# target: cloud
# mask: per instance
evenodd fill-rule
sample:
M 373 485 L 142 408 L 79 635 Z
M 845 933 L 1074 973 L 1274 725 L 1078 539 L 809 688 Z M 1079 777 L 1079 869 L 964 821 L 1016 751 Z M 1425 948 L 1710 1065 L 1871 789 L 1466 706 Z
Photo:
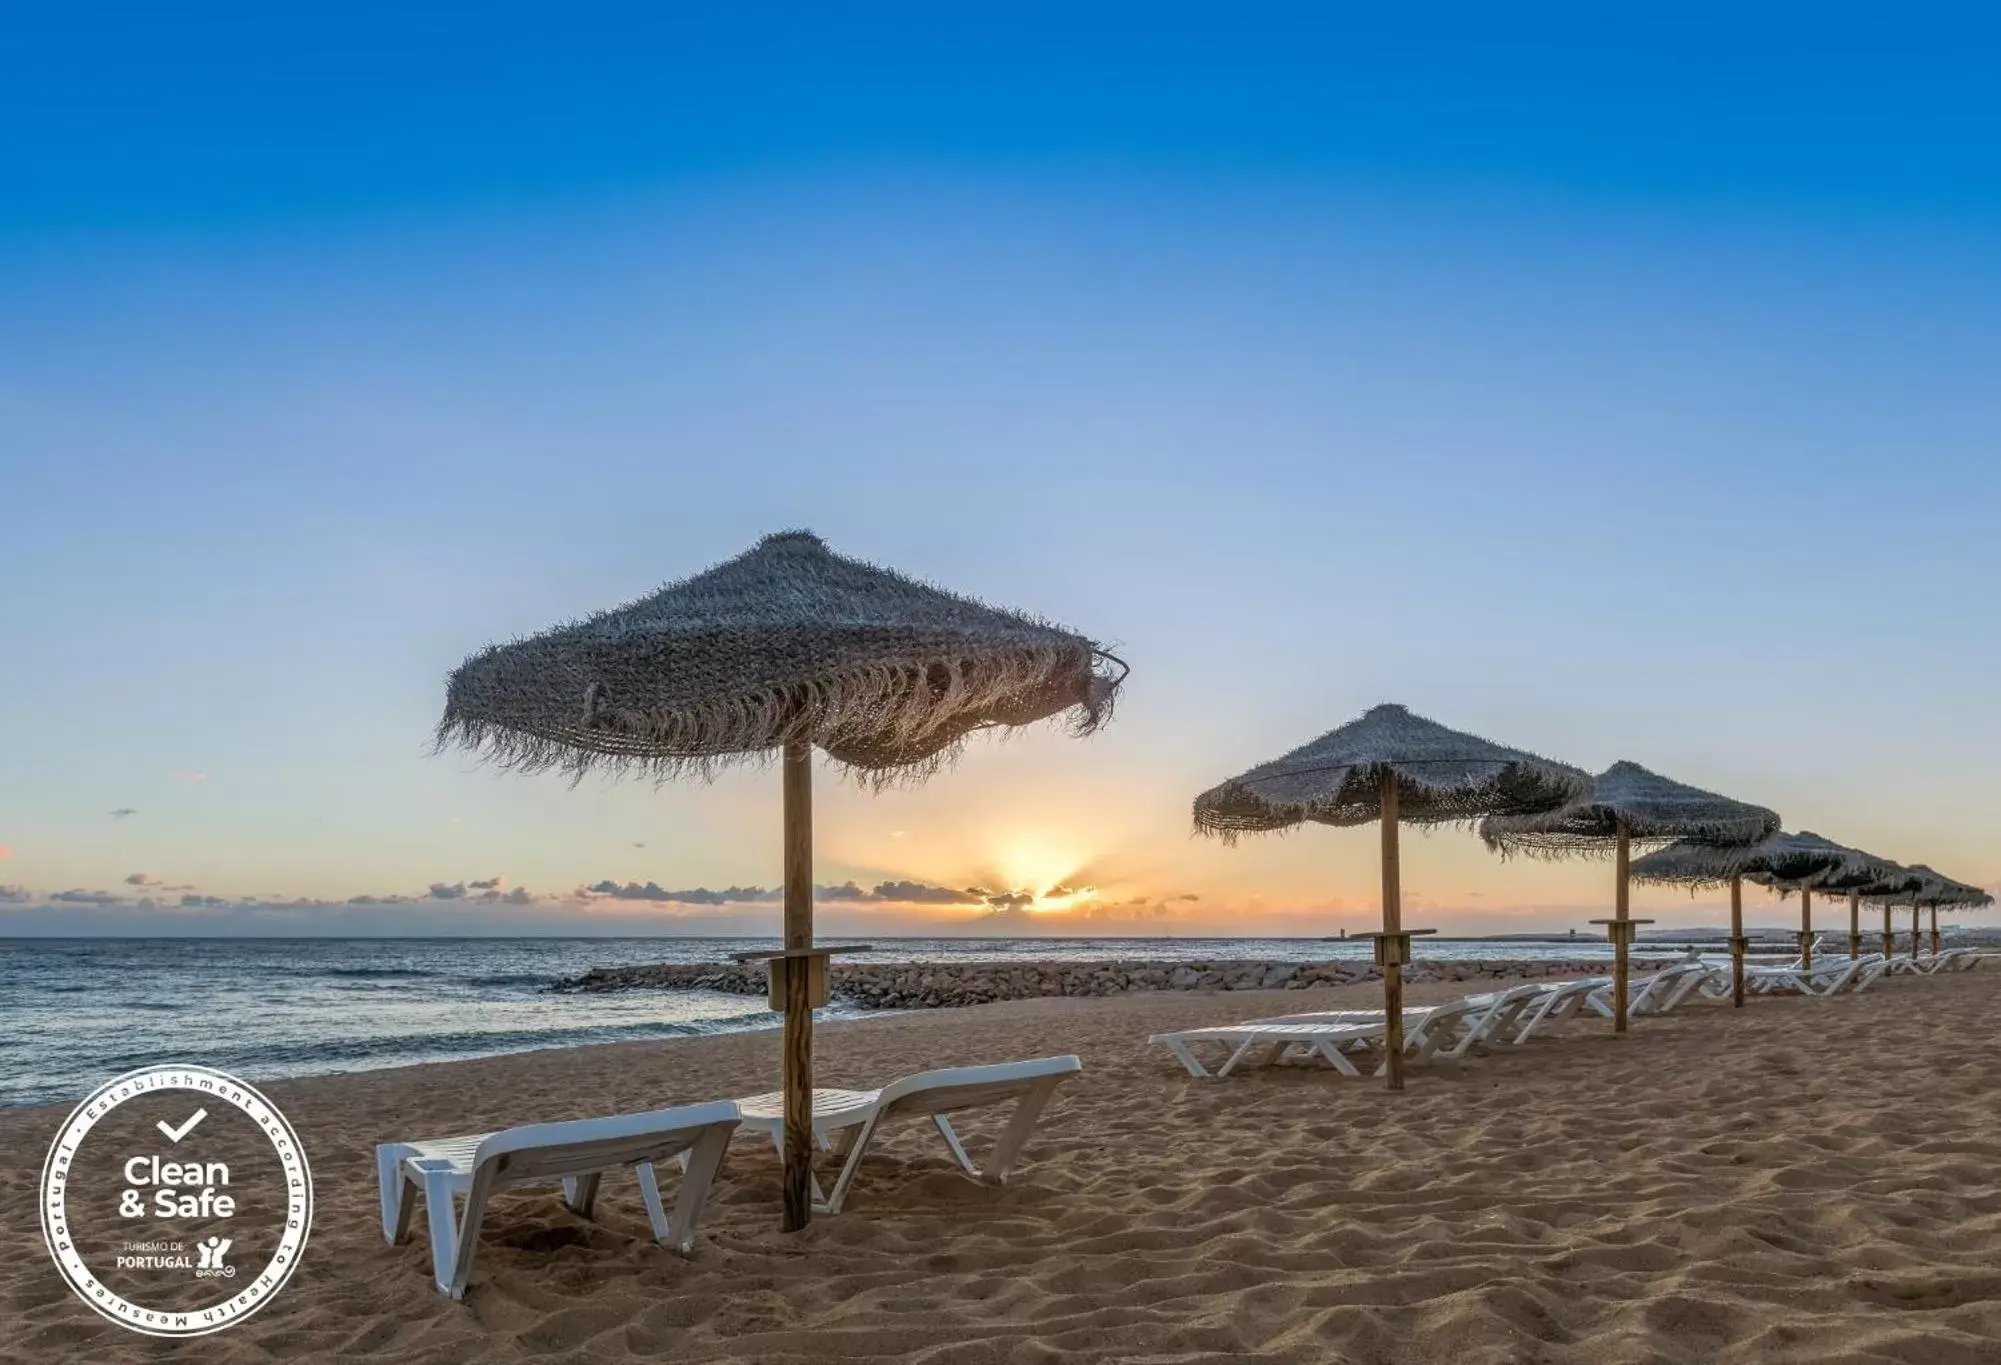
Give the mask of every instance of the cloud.
M 436 900 L 453 900 L 465 898 L 467 889 L 466 884 L 462 882 L 457 884 L 431 883 L 427 892 L 428 898 Z
M 109 812 L 110 816 L 115 819 L 123 819 L 138 814 L 137 810 L 133 808 L 122 807 L 114 809 Z
M 123 903 L 117 895 L 104 891 L 91 891 L 80 889 L 73 889 L 52 894 L 48 899 L 51 903 L 93 905 L 114 905 Z
M 471 881 L 465 884 L 469 889 L 482 891 L 505 890 L 505 877 L 497 875 L 491 878 Z
M 980 903 L 982 897 L 969 891 L 910 880 L 880 882 L 874 889 L 873 894 L 879 901 L 908 904 L 967 905 Z
M 187 783 L 199 783 L 208 780 L 209 773 L 201 771 L 175 770 L 170 773 L 170 779 L 176 782 Z
M 24 887 L 16 885 L 0 885 L 0 904 L 18 904 L 25 903 L 32 898 L 31 893 Z
M 643 884 L 632 882 L 621 884 L 608 879 L 583 888 L 586 895 L 623 900 L 695 905 L 717 905 L 741 903 L 771 902 L 782 899 L 782 890 L 734 886 L 718 890 L 702 887 L 679 890 L 667 889 L 652 881 Z
M 133 886 L 160 886 L 162 880 L 148 873 L 136 872 L 124 878 L 125 884 Z

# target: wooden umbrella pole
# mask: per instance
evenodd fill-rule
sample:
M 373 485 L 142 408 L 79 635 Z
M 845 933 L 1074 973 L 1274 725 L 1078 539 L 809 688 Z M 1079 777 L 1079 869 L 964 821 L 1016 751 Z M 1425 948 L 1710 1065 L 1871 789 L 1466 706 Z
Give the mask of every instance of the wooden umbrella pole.
M 1851 960 L 1859 959 L 1861 955 L 1862 934 L 1860 929 L 1859 912 L 1860 899 L 1859 892 L 1851 891 L 1849 895 Z
M 1883 955 L 1886 959 L 1894 956 L 1894 933 L 1892 921 L 1892 905 L 1886 900 L 1882 907 L 1883 919 L 1882 939 Z
M 1803 970 L 1810 971 L 1812 967 L 1811 888 L 1801 887 L 1801 913 L 1800 952 L 1801 966 Z
M 1630 918 L 1629 891 L 1629 870 L 1630 848 L 1629 833 L 1622 820 L 1618 828 L 1615 853 L 1615 885 L 1614 966 L 1613 1001 L 1615 1033 L 1628 1032 L 1629 951 L 1627 922 Z
M 806 958 L 783 958 L 785 997 L 782 1048 L 783 1130 L 782 1139 L 782 1231 L 804 1230 L 811 1218 L 812 1096 L 812 1045 L 811 964 Z M 796 741 L 786 744 L 783 760 L 784 876 L 784 947 L 788 953 L 812 948 L 812 756 L 810 744 Z
M 1390 935 L 1401 933 L 1399 839 L 1399 798 L 1396 775 L 1386 764 L 1379 773 L 1379 790 L 1381 833 L 1381 876 L 1383 933 Z M 1385 1007 L 1385 1066 L 1388 1088 L 1394 1092 L 1404 1090 L 1401 960 L 1396 940 L 1384 940 L 1390 959 L 1381 966 Z
M 1938 908 L 1934 904 L 1929 911 L 1929 929 L 1931 953 L 1934 957 L 1939 956 L 1941 945 L 1941 936 L 1938 921 Z
M 1742 893 L 1742 879 L 1740 875 L 1732 875 L 1730 882 L 1731 919 L 1732 985 L 1733 1007 L 1741 1008 L 1745 1001 L 1745 940 L 1743 932 Z

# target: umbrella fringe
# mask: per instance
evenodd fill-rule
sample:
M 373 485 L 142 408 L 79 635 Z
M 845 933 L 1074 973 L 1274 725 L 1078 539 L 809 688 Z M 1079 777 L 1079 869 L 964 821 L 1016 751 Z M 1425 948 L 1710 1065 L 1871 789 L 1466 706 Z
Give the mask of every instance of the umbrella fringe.
M 521 772 L 566 771 L 575 783 L 593 772 L 648 775 L 660 782 L 687 777 L 709 780 L 728 767 L 757 763 L 792 742 L 839 751 L 838 767 L 872 789 L 919 781 L 953 762 L 968 735 L 980 730 L 1029 722 L 1052 714 L 1050 701 L 1082 694 L 1087 700 L 1068 706 L 1073 734 L 1088 735 L 1112 718 L 1118 680 L 1092 671 L 1088 653 L 1081 666 L 1088 679 L 1079 688 L 1080 651 L 1073 647 L 999 649 L 956 658 L 856 665 L 811 678 L 663 712 L 622 708 L 593 686 L 576 720 L 539 734 L 488 718 L 453 695 L 434 738 L 437 750 L 458 746 L 494 767 Z

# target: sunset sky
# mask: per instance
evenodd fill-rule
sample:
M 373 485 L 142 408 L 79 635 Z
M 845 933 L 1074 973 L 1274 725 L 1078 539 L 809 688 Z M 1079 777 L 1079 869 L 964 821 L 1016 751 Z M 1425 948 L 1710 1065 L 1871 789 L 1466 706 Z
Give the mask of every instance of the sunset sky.
M 16 18 L 0 60 L 0 932 L 772 932 L 780 861 L 776 770 L 669 788 L 500 775 L 428 750 L 447 672 L 473 649 L 636 597 L 783 528 L 1109 641 L 1134 668 L 1117 721 L 1088 741 L 1047 730 L 982 745 L 929 785 L 874 797 L 821 777 L 817 823 L 821 923 L 841 932 L 1330 933 L 1375 919 L 1375 831 L 1312 829 L 1226 848 L 1188 832 L 1194 793 L 1386 701 L 1596 771 L 1621 758 L 1779 810 L 1788 824 L 1989 886 L 2001 882 L 2001 744 L 1993 534 L 2001 499 L 2001 100 L 1982 37 L 1903 13 L 1889 34 L 1824 12 L 1808 24 L 1575 14 L 1262 8 L 1226 28 L 1158 6 L 953 20 L 764 10 L 729 22 L 577 10 L 558 30 L 489 12 L 448 21 L 360 4 L 296 29 L 265 12 Z M 1606 865 L 1500 862 L 1464 831 L 1408 836 L 1405 922 L 1473 932 L 1572 927 L 1607 911 Z M 1715 902 L 1656 892 L 1637 900 L 1665 922 L 1715 921 Z

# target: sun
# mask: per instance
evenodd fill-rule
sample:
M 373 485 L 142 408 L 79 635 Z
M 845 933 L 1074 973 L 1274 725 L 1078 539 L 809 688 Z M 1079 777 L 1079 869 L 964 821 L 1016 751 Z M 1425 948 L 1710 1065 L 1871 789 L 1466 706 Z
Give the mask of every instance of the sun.
M 1034 913 L 1060 913 L 1096 896 L 1095 888 L 1077 885 L 1077 873 L 1088 865 L 1089 857 L 1074 847 L 1041 838 L 1024 838 L 1006 846 L 993 858 L 993 865 L 1009 890 L 1026 891 L 1036 898 L 1027 908 Z

